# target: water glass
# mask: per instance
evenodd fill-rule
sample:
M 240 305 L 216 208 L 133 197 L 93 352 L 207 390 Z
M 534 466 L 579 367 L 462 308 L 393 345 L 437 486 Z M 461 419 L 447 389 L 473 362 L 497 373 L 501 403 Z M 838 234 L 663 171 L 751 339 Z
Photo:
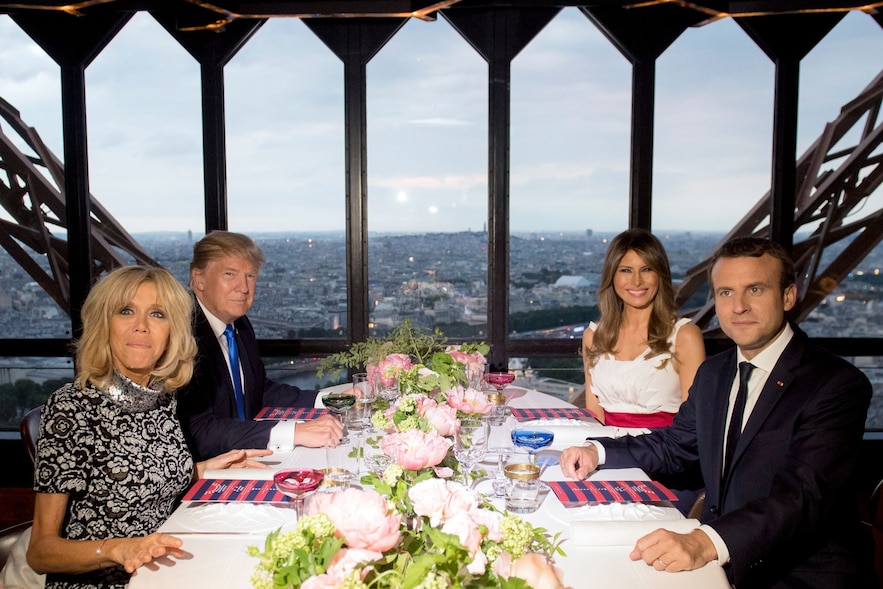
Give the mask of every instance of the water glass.
M 470 418 L 463 418 L 460 423 L 458 430 L 454 433 L 454 455 L 461 464 L 463 472 L 464 484 L 470 486 L 470 476 L 473 466 L 483 458 L 487 450 L 490 430 L 488 423 L 484 419 Z
M 351 448 L 349 445 L 341 444 L 334 446 L 325 444 L 326 465 L 323 470 L 324 476 L 323 483 L 318 492 L 335 492 L 347 489 L 355 478 L 358 467 L 357 462 L 349 455 Z
M 513 513 L 523 514 L 535 512 L 538 507 L 540 489 L 539 468 L 534 464 L 513 462 L 505 466 L 505 476 L 509 482 L 506 492 L 506 510 Z

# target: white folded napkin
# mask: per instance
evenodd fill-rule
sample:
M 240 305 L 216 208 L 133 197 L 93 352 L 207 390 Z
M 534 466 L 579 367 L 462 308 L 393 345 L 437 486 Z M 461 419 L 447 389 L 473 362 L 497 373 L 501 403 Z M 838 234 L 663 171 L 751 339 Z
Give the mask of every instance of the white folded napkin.
M 634 546 L 637 540 L 657 529 L 663 528 L 678 533 L 687 533 L 700 526 L 700 521 L 693 519 L 681 519 L 661 521 L 657 520 L 641 521 L 572 521 L 571 526 L 571 538 L 574 545 L 579 546 Z

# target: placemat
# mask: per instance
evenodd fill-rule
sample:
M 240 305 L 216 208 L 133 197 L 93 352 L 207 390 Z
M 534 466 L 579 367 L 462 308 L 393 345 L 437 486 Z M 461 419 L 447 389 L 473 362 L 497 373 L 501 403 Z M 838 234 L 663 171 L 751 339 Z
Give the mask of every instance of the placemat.
M 598 480 L 596 481 L 547 481 L 552 490 L 561 502 L 566 505 L 572 505 L 584 503 L 641 502 L 677 501 L 677 497 L 664 485 L 656 481 L 612 481 Z
M 307 420 L 314 419 L 330 412 L 327 408 L 304 408 L 282 407 L 264 407 L 255 417 L 256 420 Z
M 213 479 L 201 479 L 187 491 L 181 501 L 195 501 L 199 502 L 210 501 L 234 501 L 257 502 L 271 502 L 276 503 L 293 501 L 289 497 L 278 490 L 272 480 Z
M 559 407 L 557 408 L 511 408 L 512 415 L 519 421 L 523 421 L 541 419 L 552 419 L 556 418 L 575 419 L 590 419 L 595 421 L 587 409 Z

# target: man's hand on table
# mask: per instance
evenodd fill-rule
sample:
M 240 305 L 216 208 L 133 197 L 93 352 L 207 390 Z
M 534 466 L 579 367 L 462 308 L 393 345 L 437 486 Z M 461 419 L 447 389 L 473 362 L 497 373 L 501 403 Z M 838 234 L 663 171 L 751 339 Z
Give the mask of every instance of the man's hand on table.
M 559 463 L 564 476 L 577 480 L 583 480 L 593 471 L 597 468 L 599 457 L 597 448 L 592 444 L 582 447 L 569 447 L 562 452 Z
M 329 445 L 335 447 L 338 445 L 343 434 L 343 427 L 339 419 L 333 415 L 323 415 L 315 419 L 299 423 L 295 426 L 294 445 L 301 446 L 319 448 Z
M 685 534 L 676 533 L 663 529 L 658 529 L 639 539 L 629 556 L 633 560 L 641 560 L 656 569 L 671 572 L 686 571 L 700 568 L 709 562 L 717 558 L 717 551 L 709 538 L 702 530 L 697 529 Z

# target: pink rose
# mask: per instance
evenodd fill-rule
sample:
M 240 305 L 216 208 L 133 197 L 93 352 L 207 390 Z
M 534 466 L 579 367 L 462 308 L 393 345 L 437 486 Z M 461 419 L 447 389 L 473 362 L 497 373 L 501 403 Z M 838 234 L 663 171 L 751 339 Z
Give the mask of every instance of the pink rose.
M 390 513 L 386 498 L 372 489 L 361 489 L 351 488 L 341 492 L 326 494 L 314 494 L 309 509 L 311 513 L 322 512 L 329 516 L 336 529 L 335 536 L 342 537 L 347 547 L 377 552 L 382 552 L 391 548 L 397 544 L 400 538 L 401 513 Z
M 439 404 L 433 401 L 427 400 L 431 402 L 424 403 L 420 413 L 439 434 L 443 436 L 451 436 L 456 432 L 459 426 L 459 421 L 457 417 L 457 410 L 449 405 L 445 404 Z
M 493 409 L 493 405 L 484 392 L 471 388 L 464 388 L 456 385 L 445 393 L 447 403 L 458 411 L 467 414 L 489 415 Z
M 442 462 L 452 445 L 451 441 L 434 432 L 425 433 L 416 428 L 403 432 L 389 434 L 381 438 L 380 445 L 384 453 L 389 456 L 401 467 L 408 470 L 418 470 L 422 468 L 435 466 Z
M 532 589 L 566 589 L 563 583 L 563 573 L 543 555 L 535 553 L 526 553 L 512 564 L 510 555 L 503 552 L 494 564 L 493 570 L 497 575 L 507 579 L 511 576 L 523 579 Z

